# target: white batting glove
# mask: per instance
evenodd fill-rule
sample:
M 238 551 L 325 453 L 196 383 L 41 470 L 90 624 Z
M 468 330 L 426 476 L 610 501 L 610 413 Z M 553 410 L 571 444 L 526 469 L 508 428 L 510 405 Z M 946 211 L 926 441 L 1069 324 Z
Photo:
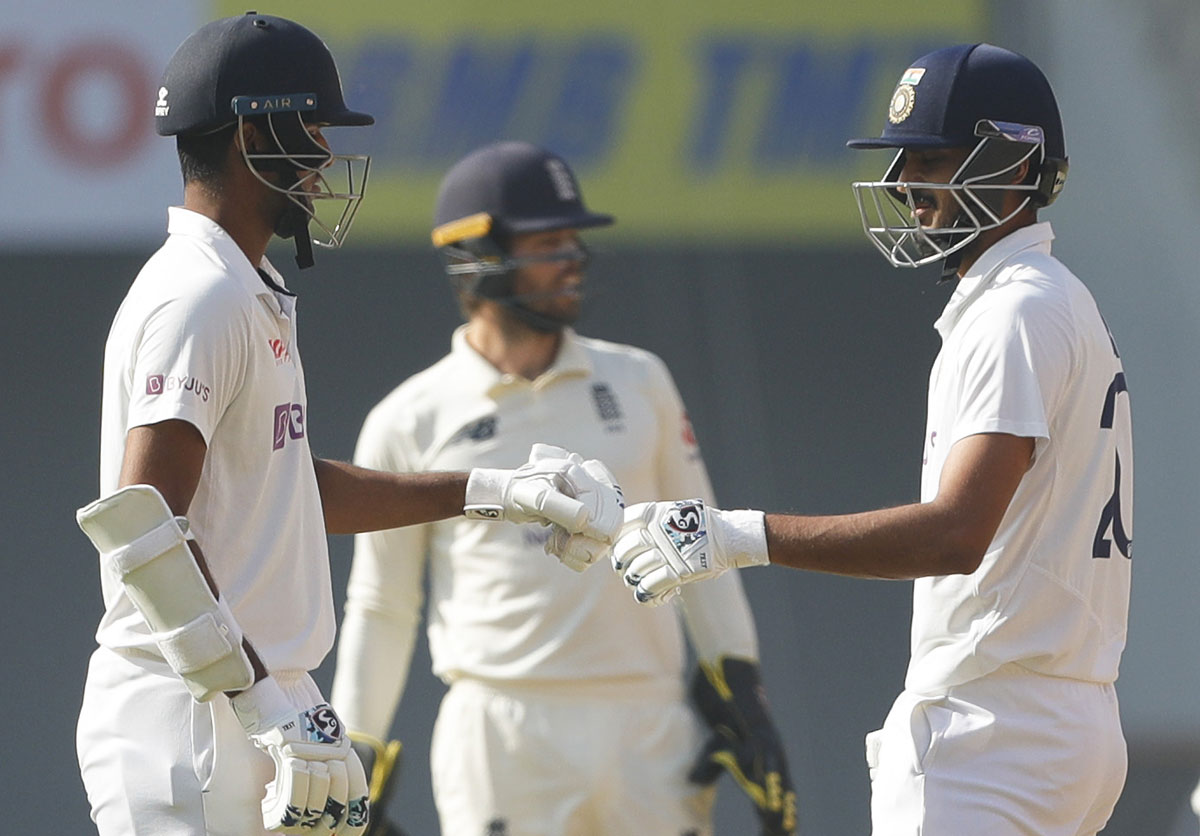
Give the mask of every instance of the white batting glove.
M 271 757 L 275 766 L 275 778 L 267 784 L 262 806 L 264 827 L 271 831 L 286 834 L 311 834 L 315 836 L 359 836 L 365 831 L 368 820 L 368 785 L 362 765 L 352 748 L 341 720 L 330 705 L 324 702 L 300 711 L 292 705 L 275 680 L 269 676 L 230 699 L 234 711 L 251 741 Z
M 724 511 L 706 506 L 702 499 L 640 503 L 626 508 L 624 524 L 612 551 L 612 567 L 634 591 L 635 600 L 656 607 L 674 598 L 685 584 L 717 576 L 727 569 L 768 564 L 764 517 L 760 511 Z
M 590 483 L 576 478 L 572 486 L 576 497 L 588 507 L 590 517 L 603 522 L 596 524 L 599 529 L 613 532 L 607 537 L 599 538 L 583 533 L 572 534 L 561 526 L 554 525 L 550 536 L 544 546 L 546 553 L 557 557 L 563 565 L 577 572 L 582 572 L 588 568 L 611 551 L 613 541 L 622 523 L 624 505 L 622 492 L 613 475 L 600 460 L 589 459 L 579 465 L 594 482 Z M 571 453 L 570 457 L 579 458 L 577 454 Z
M 466 491 L 465 515 L 472 518 L 552 525 L 552 532 L 545 549 L 575 571 L 584 570 L 607 552 L 621 526 L 623 503 L 620 490 L 610 472 L 597 460 L 583 460 L 579 455 L 551 445 L 534 444 L 527 463 L 514 470 L 476 468 L 471 471 Z

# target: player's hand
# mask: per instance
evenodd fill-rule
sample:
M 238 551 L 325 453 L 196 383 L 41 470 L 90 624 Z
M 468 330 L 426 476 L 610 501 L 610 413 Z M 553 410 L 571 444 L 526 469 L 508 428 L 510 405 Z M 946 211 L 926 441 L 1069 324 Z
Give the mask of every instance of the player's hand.
M 731 568 L 766 564 L 767 558 L 763 514 L 753 511 L 723 511 L 709 507 L 700 499 L 636 504 L 626 509 L 624 524 L 612 551 L 612 567 L 633 590 L 637 602 L 656 606 L 675 598 L 682 585 L 716 576 Z
M 275 766 L 275 778 L 267 784 L 262 806 L 264 828 L 279 833 L 318 836 L 362 836 L 368 821 L 368 786 L 362 765 L 352 749 L 341 720 L 331 706 L 324 702 L 301 710 L 292 705 L 273 678 L 269 676 L 231 699 L 234 711 L 251 741 L 271 757 Z
M 609 553 L 614 539 L 622 524 L 624 505 L 622 492 L 613 475 L 603 463 L 596 459 L 583 460 L 573 452 L 567 457 L 575 460 L 592 481 L 574 479 L 571 488 L 575 496 L 588 506 L 590 515 L 604 522 L 602 528 L 608 536 L 598 537 L 585 533 L 573 533 L 559 525 L 551 525 L 551 533 L 544 546 L 546 553 L 558 558 L 563 565 L 577 572 L 582 572 Z M 561 448 L 546 448 L 554 451 Z
M 769 715 L 756 662 L 740 658 L 722 657 L 714 663 L 702 662 L 693 680 L 691 692 L 696 708 L 713 732 L 689 775 L 689 780 L 706 786 L 716 781 L 722 770 L 728 771 L 753 803 L 760 819 L 762 836 L 793 836 L 796 831 L 796 800 L 781 739 Z
M 581 571 L 607 552 L 621 526 L 623 502 L 619 488 L 605 466 L 597 460 L 584 460 L 577 454 L 550 445 L 534 444 L 527 463 L 514 470 L 473 469 L 468 482 L 464 514 L 474 518 L 550 525 L 553 529 L 546 545 L 547 552 L 556 556 L 571 568 Z

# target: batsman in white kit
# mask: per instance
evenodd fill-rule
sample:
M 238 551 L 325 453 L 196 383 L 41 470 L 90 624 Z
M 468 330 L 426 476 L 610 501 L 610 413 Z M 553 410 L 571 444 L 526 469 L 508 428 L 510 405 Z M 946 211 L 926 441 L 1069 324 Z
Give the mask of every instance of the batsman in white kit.
M 762 696 L 756 631 L 737 574 L 683 593 L 680 611 L 638 607 L 606 574 L 584 573 L 588 560 L 559 566 L 541 554 L 548 533 L 536 527 L 450 520 L 357 536 L 332 696 L 349 729 L 385 739 L 404 688 L 421 613 L 423 572 L 429 572 L 428 635 L 434 673 L 449 684 L 433 733 L 431 762 L 434 794 L 443 833 L 500 836 L 677 836 L 711 834 L 712 783 L 727 769 L 753 801 L 763 834 L 781 836 L 795 831 L 795 805 L 784 750 Z M 394 389 L 366 418 L 355 454 L 357 464 L 400 472 L 508 466 L 534 441 L 549 441 L 606 461 L 629 499 L 642 500 L 672 492 L 711 497 L 711 486 L 677 388 L 664 362 L 645 350 L 581 336 L 571 327 L 580 313 L 588 253 L 580 233 L 614 221 L 585 207 L 575 176 L 563 158 L 526 142 L 501 142 L 478 149 L 450 168 L 438 193 L 433 234 L 468 322 L 453 333 L 450 354 Z M 680 613 L 700 663 L 688 705 Z
M 317 35 L 292 21 L 252 12 L 201 26 L 174 53 L 158 90 L 154 116 L 159 134 L 176 137 L 184 183 L 184 206 L 169 209 L 168 240 L 140 271 L 115 317 L 104 352 L 100 498 L 78 512 L 79 524 L 99 551 L 104 610 L 88 672 L 77 730 L 79 763 L 96 825 L 102 836 L 241 836 L 270 833 L 362 834 L 368 822 L 367 779 L 340 720 L 309 675 L 332 646 L 335 625 L 325 533 L 383 529 L 465 514 L 482 519 L 547 522 L 553 547 L 572 563 L 604 551 L 620 523 L 620 498 L 603 466 L 556 448 L 540 447 L 517 469 L 398 476 L 313 457 L 305 385 L 296 336 L 296 298 L 264 255 L 271 235 L 294 239 L 300 268 L 312 264 L 312 223 L 321 229 L 316 243 L 340 246 L 362 194 L 368 159 L 331 153 L 323 128 L 372 124 L 371 116 L 346 108 L 332 55 Z
M 612 562 L 640 602 L 661 603 L 687 584 L 735 568 L 771 564 L 851 576 L 915 580 L 910 661 L 904 688 L 880 730 L 866 736 L 874 836 L 1090 836 L 1104 827 L 1123 788 L 1127 759 L 1114 686 L 1126 637 L 1132 550 L 1132 454 L 1128 389 L 1116 345 L 1088 289 L 1051 253 L 1052 229 L 1036 215 L 1057 197 L 1066 179 L 1067 161 L 1061 119 L 1051 87 L 1042 72 L 1023 55 L 980 43 L 939 49 L 913 62 L 895 87 L 881 137 L 850 141 L 850 147 L 899 149 L 882 181 L 853 184 L 867 235 L 894 267 L 941 263 L 944 279 L 958 282 L 935 326 L 944 341 L 931 371 L 919 504 L 841 516 L 812 517 L 718 510 L 699 500 L 648 503 L 628 509 Z

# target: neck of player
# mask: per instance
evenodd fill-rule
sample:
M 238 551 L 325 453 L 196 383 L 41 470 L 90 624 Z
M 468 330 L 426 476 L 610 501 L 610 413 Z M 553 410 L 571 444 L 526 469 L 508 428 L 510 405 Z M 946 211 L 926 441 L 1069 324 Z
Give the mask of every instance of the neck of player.
M 555 361 L 562 342 L 562 333 L 538 331 L 520 322 L 506 312 L 501 305 L 485 302 L 470 318 L 466 338 L 468 344 L 502 373 L 516 375 L 532 380 L 544 373 Z
M 184 208 L 197 212 L 215 222 L 231 237 L 254 267 L 258 268 L 265 254 L 267 246 L 273 234 L 273 229 L 257 202 L 244 196 L 247 190 L 224 189 L 220 195 L 197 183 L 190 183 L 185 186 Z M 244 195 L 241 199 L 230 199 L 230 195 Z M 260 197 L 256 194 L 251 197 Z

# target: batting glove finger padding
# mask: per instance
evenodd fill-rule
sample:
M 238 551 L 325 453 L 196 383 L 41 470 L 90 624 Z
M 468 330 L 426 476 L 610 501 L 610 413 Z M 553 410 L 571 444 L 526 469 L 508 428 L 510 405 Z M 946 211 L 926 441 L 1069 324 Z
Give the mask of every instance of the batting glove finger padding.
M 267 786 L 262 805 L 264 828 L 286 834 L 304 833 L 361 834 L 366 827 L 368 814 L 367 783 L 361 764 L 352 749 L 341 720 L 330 705 L 323 703 L 301 710 L 292 705 L 275 680 L 269 676 L 231 699 L 234 711 L 251 741 L 270 756 L 275 766 L 275 777 Z
M 577 572 L 583 572 L 601 558 L 608 554 L 612 548 L 609 543 L 581 534 L 569 534 L 566 530 L 556 526 L 543 547 L 546 554 L 558 558 L 563 565 Z
M 367 776 L 357 755 L 352 750 L 346 759 L 348 786 L 348 801 L 345 819 L 336 831 L 339 836 L 363 836 L 370 822 L 369 786 Z
M 318 823 L 311 832 L 315 836 L 330 836 L 337 833 L 338 825 L 344 822 L 347 806 L 349 785 L 345 761 L 334 761 L 325 762 L 329 772 L 329 781 L 327 797 L 323 813 Z
M 398 740 L 383 741 L 371 735 L 351 730 L 349 735 L 353 749 L 358 756 L 368 780 L 371 817 L 365 836 L 388 836 L 396 831 L 390 824 L 385 815 L 387 803 L 393 791 L 400 768 L 402 745 Z
M 571 568 L 581 572 L 604 554 L 621 527 L 623 502 L 620 490 L 608 469 L 597 460 L 583 460 L 579 455 L 551 445 L 534 444 L 528 462 L 515 470 L 477 468 L 471 471 L 467 486 L 464 514 L 470 518 L 551 525 L 553 529 L 546 545 L 547 551 L 563 560 Z

